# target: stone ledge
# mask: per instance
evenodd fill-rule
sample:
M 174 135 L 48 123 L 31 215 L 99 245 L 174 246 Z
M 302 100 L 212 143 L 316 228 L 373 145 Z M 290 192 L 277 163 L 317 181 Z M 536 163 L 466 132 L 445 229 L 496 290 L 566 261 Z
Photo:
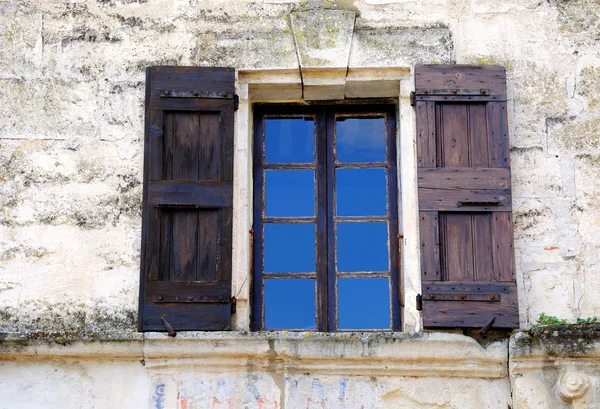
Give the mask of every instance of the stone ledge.
M 600 324 L 584 324 L 580 325 L 562 325 L 538 327 L 526 332 L 518 332 L 510 338 L 510 365 L 512 373 L 521 373 L 546 369 L 576 366 L 589 371 L 600 371 Z
M 335 334 L 275 332 L 271 333 L 179 332 L 176 338 L 169 338 L 165 333 L 141 333 L 139 339 L 108 340 L 76 340 L 59 343 L 51 340 L 44 341 L 6 340 L 0 342 L 0 360 L 50 360 L 54 359 L 93 360 L 144 360 L 147 367 L 155 369 L 178 370 L 200 365 L 216 371 L 230 371 L 250 366 L 279 369 L 297 373 L 356 374 L 368 376 L 452 377 L 498 379 L 507 377 L 507 342 L 496 342 L 484 348 L 471 338 L 460 335 L 440 333 L 339 333 Z

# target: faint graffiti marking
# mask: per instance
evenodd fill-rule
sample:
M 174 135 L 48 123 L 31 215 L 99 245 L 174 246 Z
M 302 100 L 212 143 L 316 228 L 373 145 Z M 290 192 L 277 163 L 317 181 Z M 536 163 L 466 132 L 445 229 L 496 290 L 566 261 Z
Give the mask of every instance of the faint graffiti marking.
M 155 389 L 155 393 L 153 397 L 153 399 L 155 403 L 155 409 L 164 409 L 165 389 L 165 384 L 158 384 Z

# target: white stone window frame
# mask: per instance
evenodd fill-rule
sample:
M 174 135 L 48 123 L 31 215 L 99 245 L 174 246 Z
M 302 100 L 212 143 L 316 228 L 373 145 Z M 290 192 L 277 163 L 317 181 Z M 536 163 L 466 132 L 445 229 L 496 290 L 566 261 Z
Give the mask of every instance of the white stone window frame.
M 397 148 L 399 207 L 399 232 L 403 234 L 402 249 L 401 289 L 400 294 L 402 331 L 407 332 L 418 332 L 422 330 L 421 314 L 416 307 L 416 295 L 421 292 L 421 282 L 419 222 L 417 188 L 416 132 L 414 108 L 410 105 L 410 94 L 414 89 L 413 71 L 409 67 L 347 69 L 343 74 L 339 70 L 327 68 L 311 71 L 309 76 L 299 70 L 267 70 L 237 71 L 236 92 L 239 97 L 239 107 L 235 115 L 234 150 L 233 270 L 232 279 L 232 294 L 237 298 L 237 309 L 233 321 L 233 329 L 240 331 L 249 331 L 251 306 L 249 301 L 252 276 L 250 231 L 253 224 L 253 123 L 252 104 L 260 102 L 275 103 L 304 102 L 308 100 L 335 100 L 354 98 L 398 98 L 396 144 Z

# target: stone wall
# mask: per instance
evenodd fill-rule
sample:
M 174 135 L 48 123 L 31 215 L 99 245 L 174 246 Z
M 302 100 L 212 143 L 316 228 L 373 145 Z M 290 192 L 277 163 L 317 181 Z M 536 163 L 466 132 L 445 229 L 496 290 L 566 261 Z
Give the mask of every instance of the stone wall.
M 344 71 L 379 68 L 409 72 L 416 63 L 500 64 L 507 68 L 516 259 L 522 329 L 528 329 L 542 312 L 571 320 L 600 315 L 600 178 L 600 2 L 596 0 L 337 0 L 308 1 L 278 0 L 0 0 L 0 337 L 14 340 L 0 342 L 2 399 L 11 399 L 15 407 L 27 407 L 28 401 L 14 396 L 33 385 L 30 393 L 38 407 L 59 407 L 56 399 L 70 394 L 93 396 L 87 401 L 75 401 L 69 407 L 175 407 L 183 409 L 214 407 L 285 407 L 318 407 L 327 398 L 328 407 L 376 407 L 515 408 L 595 407 L 595 397 L 557 399 L 558 379 L 574 385 L 579 381 L 562 366 L 595 360 L 594 348 L 575 359 L 553 360 L 545 349 L 522 349 L 522 343 L 532 335 L 519 335 L 510 350 L 516 362 L 543 362 L 520 374 L 519 365 L 511 366 L 514 403 L 506 370 L 491 380 L 482 374 L 437 377 L 429 372 L 415 378 L 407 372 L 352 373 L 352 399 L 339 400 L 345 376 L 325 367 L 306 374 L 276 367 L 277 380 L 270 372 L 251 365 L 296 365 L 299 357 L 269 353 L 270 340 L 262 338 L 264 354 L 223 369 L 225 375 L 211 375 L 196 361 L 186 361 L 183 375 L 170 375 L 164 383 L 159 377 L 171 373 L 184 356 L 172 355 L 171 362 L 151 371 L 139 361 L 152 361 L 152 337 L 136 333 L 140 245 L 145 66 L 153 65 L 232 66 L 245 73 L 279 70 L 299 73 L 299 43 L 317 51 L 322 46 L 308 30 L 303 38 L 294 35 L 291 13 L 337 10 L 355 16 L 346 66 L 324 64 L 318 51 L 303 63 Z M 24 378 L 55 373 L 51 393 L 45 383 L 27 383 Z M 461 367 L 486 368 L 486 359 L 472 361 L 468 353 L 459 359 Z M 245 390 L 239 401 L 228 402 L 218 389 Z M 129 385 L 129 390 L 100 387 L 107 378 Z M 430 351 L 422 359 L 443 363 L 444 358 Z M 505 342 L 480 349 L 484 355 L 494 348 L 509 350 Z M 249 345 L 242 340 L 233 335 L 226 345 Z M 458 335 L 446 345 L 471 342 Z M 181 403 L 186 394 L 207 399 Z M 161 392 L 171 403 L 159 406 Z M 385 359 L 373 360 L 370 365 L 386 365 Z M 422 337 L 412 348 L 428 344 Z M 103 363 L 103 347 L 111 351 Z M 250 393 L 257 389 L 265 402 Z M 455 391 L 470 387 L 463 397 Z M 331 361 L 349 357 L 333 354 Z M 597 378 L 586 380 L 597 387 Z
M 335 9 L 356 12 L 355 32 L 349 66 L 407 67 L 420 63 L 446 63 L 503 64 L 508 70 L 516 248 L 522 327 L 527 328 L 542 312 L 570 319 L 599 315 L 600 305 L 593 297 L 600 290 L 599 214 L 600 114 L 600 25 L 598 1 L 385 0 L 304 2 L 280 1 L 158 0 L 146 1 L 92 0 L 85 2 L 53 0 L 0 0 L 0 206 L 0 311 L 3 331 L 70 332 L 85 327 L 87 332 L 133 331 L 137 304 L 142 163 L 144 68 L 150 64 L 231 65 L 241 70 L 298 69 L 298 57 L 291 29 L 290 12 L 311 9 Z

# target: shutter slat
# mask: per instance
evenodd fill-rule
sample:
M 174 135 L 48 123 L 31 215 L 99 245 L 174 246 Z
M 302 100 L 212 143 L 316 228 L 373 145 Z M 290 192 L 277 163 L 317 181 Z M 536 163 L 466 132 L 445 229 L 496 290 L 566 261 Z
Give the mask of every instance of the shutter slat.
M 504 68 L 495 66 L 424 66 L 415 68 L 418 174 L 423 295 L 423 320 L 425 328 L 446 327 L 481 327 L 495 317 L 493 327 L 514 328 L 519 326 L 511 214 L 512 206 L 508 132 L 506 113 L 506 82 Z
M 145 156 L 144 215 L 142 245 L 140 331 L 165 331 L 161 318 L 165 318 L 175 330 L 230 330 L 231 308 L 231 285 L 233 177 L 233 123 L 235 71 L 229 68 L 169 67 L 152 67 L 147 70 L 147 88 L 146 103 L 149 123 L 147 127 Z

